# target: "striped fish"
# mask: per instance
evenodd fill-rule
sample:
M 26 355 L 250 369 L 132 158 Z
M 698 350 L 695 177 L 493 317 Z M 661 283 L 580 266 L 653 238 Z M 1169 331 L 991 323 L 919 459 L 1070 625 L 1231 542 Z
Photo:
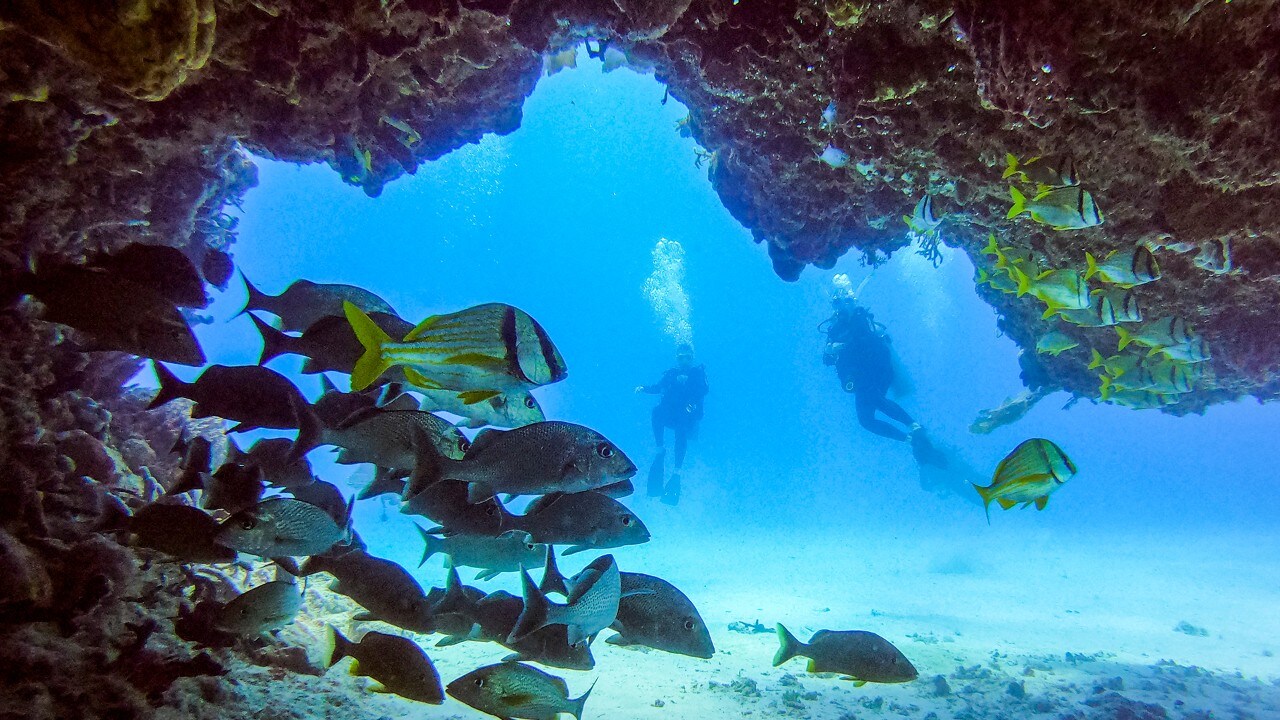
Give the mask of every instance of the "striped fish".
M 1122 350 L 1130 344 L 1135 343 L 1155 350 L 1175 346 L 1188 345 L 1196 341 L 1198 337 L 1194 330 L 1183 318 L 1175 316 L 1167 316 L 1141 326 L 1137 331 L 1131 333 L 1123 328 L 1117 328 L 1119 339 L 1118 349 Z
M 568 374 L 564 360 L 541 325 L 520 309 L 500 303 L 484 304 L 453 313 L 429 317 L 410 331 L 401 342 L 396 342 L 380 328 L 357 306 L 347 303 L 344 311 L 365 351 L 353 370 L 351 382 L 353 390 L 365 389 L 390 367 L 401 366 L 409 383 L 422 389 L 456 391 L 465 403 L 478 403 L 505 392 L 558 382 Z
M 1078 471 L 1076 466 L 1055 443 L 1043 438 L 1033 438 L 1020 444 L 997 466 L 991 485 L 985 487 L 973 484 L 983 501 L 989 523 L 989 503 L 994 500 L 1004 509 L 1008 509 L 1020 503 L 1025 507 L 1034 503 L 1039 510 L 1043 510 L 1050 496 Z
M 1028 199 L 1016 187 L 1009 187 L 1013 205 L 1006 215 L 1009 220 L 1026 213 L 1036 222 L 1050 226 L 1055 230 L 1068 230 L 1089 228 L 1103 224 L 1104 218 L 1091 193 L 1079 186 L 1069 186 L 1044 189 L 1032 198 Z
M 1128 251 L 1113 251 L 1100 262 L 1090 253 L 1086 252 L 1087 269 L 1084 277 L 1088 279 L 1096 275 L 1103 281 L 1125 288 L 1129 288 L 1157 280 L 1162 276 L 1157 260 L 1149 248 L 1144 245 L 1139 245 Z

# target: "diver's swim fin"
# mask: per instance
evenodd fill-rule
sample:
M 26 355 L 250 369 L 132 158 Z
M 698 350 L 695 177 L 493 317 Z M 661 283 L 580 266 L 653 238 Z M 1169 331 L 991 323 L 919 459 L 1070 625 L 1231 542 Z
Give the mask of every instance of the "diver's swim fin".
M 681 478 L 678 471 L 672 474 L 664 492 L 661 497 L 661 502 L 670 506 L 676 506 L 679 502 L 681 491 Z
M 647 485 L 647 495 L 650 497 L 659 497 L 663 494 L 665 469 L 664 470 L 665 452 L 660 450 L 656 455 L 649 469 Z

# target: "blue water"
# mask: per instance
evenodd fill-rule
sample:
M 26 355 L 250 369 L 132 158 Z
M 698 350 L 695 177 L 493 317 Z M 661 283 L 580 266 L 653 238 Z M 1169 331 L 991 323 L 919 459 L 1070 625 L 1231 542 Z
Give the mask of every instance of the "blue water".
M 370 199 L 323 164 L 300 167 L 258 159 L 261 185 L 246 198 L 234 255 L 237 265 L 260 289 L 275 294 L 297 278 L 359 285 L 379 293 L 408 321 L 493 300 L 516 304 L 542 322 L 569 364 L 568 380 L 536 391 L 549 417 L 591 425 L 616 442 L 644 469 L 653 455 L 648 416 L 654 399 L 632 392 L 671 365 L 674 348 L 642 291 L 659 237 L 682 243 L 698 361 L 706 364 L 711 386 L 700 434 L 691 447 L 681 504 L 674 510 L 634 496 L 627 500 L 655 530 L 652 544 L 619 552 L 620 562 L 671 567 L 697 537 L 750 538 L 737 555 L 717 558 L 759 596 L 741 619 L 766 608 L 766 623 L 785 617 L 788 602 L 752 569 L 752 556 L 819 540 L 821 557 L 796 560 L 826 572 L 865 567 L 840 548 L 880 540 L 879 560 L 894 555 L 895 539 L 933 537 L 938 558 L 953 548 L 977 564 L 998 556 L 1014 572 L 1035 572 L 1072 543 L 1116 544 L 1117 556 L 1150 547 L 1152 567 L 1202 545 L 1224 544 L 1223 564 L 1276 559 L 1280 407 L 1244 400 L 1184 418 L 1081 401 L 1066 410 L 1067 394 L 1050 395 L 1021 421 L 983 436 L 968 431 L 977 413 L 1020 391 L 1016 345 L 998 334 L 995 312 L 975 294 L 969 259 L 950 248 L 937 270 L 907 251 L 875 270 L 861 297 L 888 331 L 914 389 L 899 401 L 951 453 L 957 472 L 923 485 L 907 446 L 868 434 L 857 425 L 852 401 L 820 358 L 824 340 L 816 327 L 830 315 L 831 275 L 847 272 L 856 284 L 873 270 L 846 256 L 833 271 L 807 270 L 797 283 L 777 279 L 763 250 L 722 206 L 695 158 L 696 144 L 675 131 L 686 110 L 674 99 L 662 105 L 663 87 L 651 77 L 624 70 L 605 74 L 584 58 L 579 67 L 544 79 L 526 103 L 520 130 L 464 147 L 389 185 L 379 199 Z M 1048 437 L 1064 448 L 1081 470 L 1043 510 L 993 511 L 990 526 L 968 481 L 986 483 L 999 458 L 1028 437 Z M 211 363 L 252 364 L 261 346 L 247 317 L 228 320 L 243 305 L 243 290 L 235 283 L 211 308 L 218 321 L 197 329 Z M 421 546 L 404 518 L 374 501 L 361 504 L 355 521 L 374 552 L 415 564 Z M 315 398 L 319 381 L 298 374 L 296 357 L 272 362 Z M 311 454 L 322 476 L 342 486 L 352 469 L 333 467 L 321 449 Z M 1215 617 L 1209 604 L 1202 622 L 1213 626 L 1244 619 Z M 1152 609 L 1152 623 L 1166 633 L 1174 620 Z M 805 575 L 797 572 L 786 592 L 803 596 Z M 1089 586 L 1082 594 L 1126 593 L 1125 588 Z M 429 565 L 420 577 L 438 584 L 444 571 Z M 1271 625 L 1256 642 L 1280 644 Z M 999 602 L 1002 590 L 993 586 L 982 602 Z

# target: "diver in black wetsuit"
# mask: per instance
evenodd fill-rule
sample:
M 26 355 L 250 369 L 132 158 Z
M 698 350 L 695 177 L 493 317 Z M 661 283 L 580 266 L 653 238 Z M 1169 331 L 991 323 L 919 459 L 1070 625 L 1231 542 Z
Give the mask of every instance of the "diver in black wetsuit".
M 694 356 L 692 346 L 682 342 L 676 349 L 676 366 L 666 371 L 658 383 L 635 388 L 638 393 L 661 394 L 661 399 L 652 411 L 652 428 L 658 450 L 649 472 L 648 494 L 651 498 L 661 496 L 663 503 L 674 505 L 678 503 L 681 491 L 680 476 L 689 437 L 696 433 L 697 426 L 703 415 L 703 401 L 709 389 L 704 365 L 693 365 Z M 665 447 L 664 438 L 666 428 L 671 428 L 675 447 L 675 469 L 668 481 L 664 481 Z
M 833 302 L 836 312 L 826 323 L 827 342 L 823 363 L 834 366 L 844 391 L 854 393 L 858 422 L 872 433 L 898 441 L 911 443 L 914 455 L 919 462 L 945 468 L 946 460 L 930 443 L 919 424 L 899 405 L 886 397 L 894 379 L 889 340 L 884 327 L 875 321 L 869 311 L 857 305 L 853 297 L 839 296 Z M 905 427 L 905 431 L 878 418 L 878 412 Z

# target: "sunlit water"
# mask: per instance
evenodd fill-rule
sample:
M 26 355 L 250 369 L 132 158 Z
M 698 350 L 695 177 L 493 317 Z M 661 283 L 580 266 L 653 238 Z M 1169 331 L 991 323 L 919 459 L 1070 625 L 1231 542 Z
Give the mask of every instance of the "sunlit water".
M 234 260 L 258 287 L 275 294 L 296 278 L 361 285 L 382 295 L 409 321 L 487 301 L 512 302 L 545 325 L 569 364 L 568 380 L 537 392 L 549 417 L 591 425 L 616 442 L 644 469 L 653 455 L 648 396 L 634 394 L 635 385 L 654 382 L 672 362 L 673 344 L 643 290 L 659 237 L 682 244 L 693 337 L 712 384 L 705 419 L 690 452 L 682 502 L 675 509 L 637 495 L 625 500 L 654 532 L 651 544 L 614 551 L 623 569 L 661 575 L 678 584 L 698 605 L 723 653 L 704 663 L 652 653 L 628 669 L 623 650 L 598 645 L 595 673 L 565 673 L 578 693 L 597 675 L 695 667 L 699 678 L 768 677 L 773 638 L 728 632 L 733 621 L 785 622 L 802 633 L 818 628 L 875 630 L 898 644 L 920 667 L 921 682 L 996 651 L 1015 654 L 1114 653 L 1097 673 L 1119 673 L 1164 659 L 1267 680 L 1280 674 L 1280 582 L 1277 407 L 1244 401 L 1184 419 L 1082 401 L 1065 410 L 1066 394 L 1050 396 L 1020 422 L 983 436 L 968 432 L 975 415 L 1021 390 L 1015 345 L 997 332 L 994 311 L 974 294 L 972 266 L 963 254 L 949 249 L 940 269 L 905 251 L 874 271 L 847 257 L 831 273 L 808 269 L 796 284 L 777 280 L 763 250 L 720 204 L 695 156 L 695 144 L 675 130 L 685 111 L 653 78 L 586 63 L 542 81 L 526 104 L 521 130 L 464 147 L 389 186 L 376 201 L 342 183 L 330 168 L 258 161 L 261 183 L 244 205 Z M 914 390 L 900 402 L 951 452 L 957 473 L 923 485 L 907 447 L 866 433 L 821 354 L 833 272 L 847 272 L 855 284 L 873 272 L 861 296 L 889 332 Z M 1081 469 L 1044 511 L 993 509 L 989 526 L 970 481 L 986 483 L 998 459 L 1027 437 L 1047 437 L 1061 445 Z M 261 346 L 247 317 L 232 318 L 244 301 L 235 282 L 211 309 L 217 322 L 197 328 L 212 363 L 253 364 Z M 422 545 L 409 519 L 382 499 L 359 504 L 355 524 L 374 552 L 416 568 Z M 628 682 L 602 681 L 588 708 L 631 707 Z M 346 489 L 354 468 L 334 466 L 321 449 L 310 456 L 323 477 Z M 272 362 L 315 398 L 319 380 L 297 374 L 297 357 Z M 443 583 L 444 569 L 435 558 L 417 573 L 424 585 Z M 1206 629 L 1207 638 L 1174 631 L 1181 621 Z M 511 575 L 481 587 L 519 591 Z M 889 689 L 905 699 L 928 697 L 924 690 Z M 692 717 L 676 706 L 659 717 Z M 447 665 L 449 648 L 430 652 Z M 561 565 L 576 571 L 582 555 Z M 490 645 L 491 662 L 506 652 Z

